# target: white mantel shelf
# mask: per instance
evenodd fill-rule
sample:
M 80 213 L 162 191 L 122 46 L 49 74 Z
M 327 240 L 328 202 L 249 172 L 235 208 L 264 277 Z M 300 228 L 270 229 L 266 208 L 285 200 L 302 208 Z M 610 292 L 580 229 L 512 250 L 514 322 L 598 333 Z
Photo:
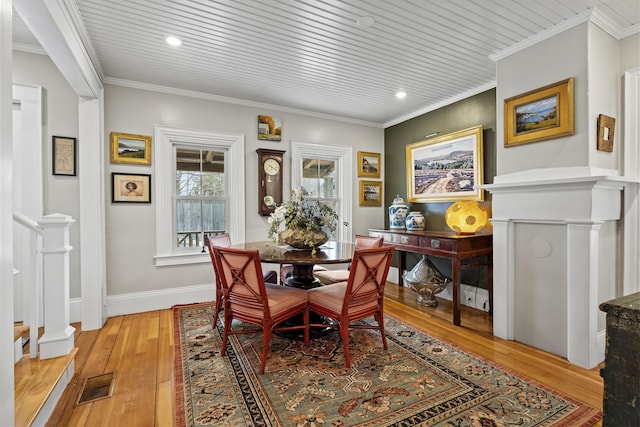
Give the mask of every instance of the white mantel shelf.
M 602 296 L 615 295 L 617 287 L 615 269 L 610 260 L 616 253 L 616 236 L 617 224 L 621 217 L 623 191 L 626 185 L 638 181 L 620 177 L 615 171 L 586 167 L 568 167 L 530 170 L 496 177 L 493 184 L 481 186 L 492 193 L 492 218 L 494 242 L 494 335 L 502 338 L 521 341 L 565 357 L 571 362 L 591 369 L 604 359 L 605 330 L 598 307 Z

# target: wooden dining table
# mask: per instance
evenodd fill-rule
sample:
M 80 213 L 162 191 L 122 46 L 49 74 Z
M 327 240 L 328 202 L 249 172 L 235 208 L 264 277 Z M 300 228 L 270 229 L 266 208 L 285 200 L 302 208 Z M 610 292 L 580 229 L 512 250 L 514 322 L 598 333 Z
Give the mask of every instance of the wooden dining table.
M 245 249 L 258 250 L 261 262 L 266 263 L 285 264 L 289 264 L 293 266 L 292 275 L 284 280 L 284 285 L 305 289 L 310 289 L 316 287 L 322 286 L 322 283 L 314 277 L 313 272 L 314 265 L 331 264 L 338 264 L 350 262 L 353 256 L 355 245 L 350 242 L 343 242 L 329 241 L 317 248 L 314 254 L 311 249 L 302 250 L 293 248 L 287 245 L 283 246 L 278 245 L 270 241 L 258 241 L 256 242 L 247 242 L 234 245 L 231 247 Z

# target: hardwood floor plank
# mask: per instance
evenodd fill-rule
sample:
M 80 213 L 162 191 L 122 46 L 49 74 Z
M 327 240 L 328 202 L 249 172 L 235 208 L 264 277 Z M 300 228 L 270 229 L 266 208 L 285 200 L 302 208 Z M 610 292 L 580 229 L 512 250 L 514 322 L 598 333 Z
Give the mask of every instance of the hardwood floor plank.
M 173 315 L 171 309 L 110 318 L 94 340 L 83 367 L 77 370 L 77 383 L 82 384 L 85 377 L 115 370 L 117 375 L 113 397 L 75 407 L 70 403 L 75 401 L 79 388 L 75 387 L 73 399 L 68 398 L 62 408 L 56 408 L 57 420 L 52 419 L 48 425 L 71 426 L 131 425 L 140 426 L 169 426 L 173 424 L 174 356 Z M 419 307 L 415 302 L 416 293 L 408 288 L 401 288 L 394 284 L 388 284 L 385 301 L 386 312 L 436 337 L 444 340 L 552 389 L 597 408 L 602 408 L 603 382 L 598 369 L 586 370 L 570 363 L 565 359 L 514 341 L 503 340 L 492 336 L 492 317 L 481 311 L 463 307 L 461 314 L 462 326 L 457 327 L 452 324 L 451 303 L 443 300 L 436 308 Z M 82 339 L 84 332 L 77 337 L 77 343 L 90 346 L 92 338 Z

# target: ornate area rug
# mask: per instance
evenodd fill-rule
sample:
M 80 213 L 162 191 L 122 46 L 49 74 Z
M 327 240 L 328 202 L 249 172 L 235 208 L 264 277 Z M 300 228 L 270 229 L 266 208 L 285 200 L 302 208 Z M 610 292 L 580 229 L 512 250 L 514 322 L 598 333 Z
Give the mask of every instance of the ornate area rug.
M 385 321 L 389 350 L 384 351 L 378 331 L 352 330 L 350 346 L 353 368 L 345 368 L 342 344 L 336 331 L 313 341 L 307 350 L 302 342 L 274 336 L 264 375 L 258 375 L 259 361 L 262 346 L 260 334 L 231 336 L 225 357 L 220 356 L 222 321 L 212 330 L 213 307 L 208 304 L 174 307 L 175 332 L 176 426 L 295 426 L 306 427 L 369 426 L 374 427 L 431 425 L 456 427 L 521 426 L 591 426 L 601 419 L 601 411 L 581 404 L 513 373 L 509 373 L 487 360 L 471 355 L 451 344 L 434 338 L 387 315 Z

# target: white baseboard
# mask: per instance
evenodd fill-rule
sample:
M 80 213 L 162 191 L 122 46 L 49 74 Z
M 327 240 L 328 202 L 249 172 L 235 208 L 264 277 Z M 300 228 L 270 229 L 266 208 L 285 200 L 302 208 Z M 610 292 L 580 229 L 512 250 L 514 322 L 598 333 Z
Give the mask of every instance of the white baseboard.
M 153 291 L 139 292 L 107 296 L 107 317 L 145 312 L 170 308 L 175 305 L 186 304 L 209 301 L 213 301 L 215 297 L 215 288 L 214 284 L 204 284 L 202 285 L 197 285 Z M 70 322 L 81 322 L 82 316 L 82 298 L 72 298 L 70 301 Z
M 489 298 L 487 289 L 480 288 L 462 283 L 460 286 L 460 291 L 459 298 L 461 304 L 474 308 L 488 312 L 489 310 Z M 389 271 L 387 280 L 394 283 L 398 284 L 398 268 L 392 266 Z M 437 294 L 438 297 L 452 301 L 452 294 L 451 285 L 449 285 L 441 292 Z
M 107 299 L 107 316 L 109 317 L 170 308 L 175 305 L 195 303 L 209 301 L 213 301 L 215 297 L 215 287 L 213 283 L 207 284 L 190 286 L 153 291 L 141 292 L 108 296 Z

